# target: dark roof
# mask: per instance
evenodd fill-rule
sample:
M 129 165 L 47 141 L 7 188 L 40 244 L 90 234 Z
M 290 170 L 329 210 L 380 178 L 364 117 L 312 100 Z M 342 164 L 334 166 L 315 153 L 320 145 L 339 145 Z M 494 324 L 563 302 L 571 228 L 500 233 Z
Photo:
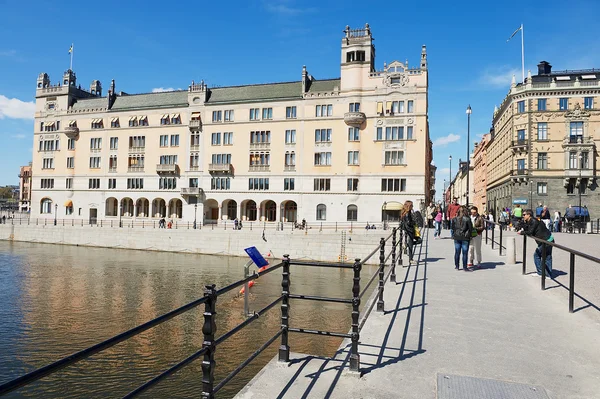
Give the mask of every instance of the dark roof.
M 164 92 L 140 94 L 117 96 L 117 97 L 111 109 L 112 111 L 121 110 L 139 109 L 160 108 L 183 107 L 188 107 L 188 91 L 174 91 L 172 92 Z

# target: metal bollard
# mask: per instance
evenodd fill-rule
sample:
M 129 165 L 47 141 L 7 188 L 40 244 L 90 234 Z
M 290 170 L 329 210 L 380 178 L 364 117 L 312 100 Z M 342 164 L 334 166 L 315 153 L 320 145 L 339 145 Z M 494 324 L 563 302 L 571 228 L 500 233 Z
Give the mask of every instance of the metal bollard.
M 281 327 L 282 331 L 281 338 L 281 344 L 279 348 L 278 357 L 278 362 L 289 362 L 289 354 L 290 350 L 288 342 L 289 314 L 289 305 L 290 283 L 290 262 L 289 255 L 285 254 L 283 257 L 282 287 L 282 294 L 283 298 L 281 306 Z
M 204 335 L 202 347 L 208 349 L 205 353 L 201 366 L 202 370 L 202 382 L 203 388 L 202 397 L 207 399 L 214 398 L 213 387 L 214 389 L 214 370 L 216 364 L 214 358 L 216 346 L 215 343 L 215 335 L 217 328 L 215 319 L 216 317 L 216 302 L 217 298 L 215 286 L 214 284 L 205 286 L 204 296 L 209 298 L 205 303 L 204 322 L 202 329 L 203 335 Z
M 397 229 L 395 226 L 392 231 L 392 253 L 391 257 L 392 261 L 391 265 L 392 271 L 391 269 L 390 281 L 395 283 L 396 281 L 395 266 L 396 268 L 396 257 L 397 235 Z
M 516 264 L 516 246 L 515 237 L 508 237 L 507 240 L 507 246 L 506 244 L 507 253 L 506 264 Z
M 360 355 L 358 351 L 358 346 L 360 335 L 359 329 L 360 301 L 360 274 L 362 266 L 359 258 L 355 258 L 355 262 L 353 268 L 354 274 L 352 291 L 353 295 L 352 304 L 352 315 L 351 313 L 352 323 L 351 345 L 350 354 L 350 371 L 359 372 L 360 368 Z
M 379 296 L 377 304 L 377 311 L 384 312 L 384 301 L 383 297 L 384 291 L 384 270 L 385 262 L 384 264 L 385 258 L 385 239 L 381 237 L 380 242 L 380 253 L 379 276 L 379 284 L 378 288 L 379 292 Z
M 523 248 L 522 267 L 522 275 L 525 275 L 526 273 L 527 255 L 526 257 L 527 241 L 527 236 L 525 235 L 523 235 Z

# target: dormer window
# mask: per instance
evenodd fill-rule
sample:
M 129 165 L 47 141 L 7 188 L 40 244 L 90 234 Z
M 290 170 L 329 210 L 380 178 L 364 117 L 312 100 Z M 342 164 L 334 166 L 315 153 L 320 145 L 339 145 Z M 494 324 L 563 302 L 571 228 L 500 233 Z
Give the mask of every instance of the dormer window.
M 164 114 L 161 118 L 160 124 L 163 125 L 169 125 L 170 123 L 170 115 L 168 114 Z
M 181 119 L 180 114 L 173 114 L 171 117 L 171 124 L 181 124 Z
M 94 129 L 102 129 L 103 127 L 103 119 L 94 119 L 91 124 L 91 128 Z
M 117 117 L 111 119 L 111 128 L 119 128 L 120 126 L 119 118 Z
M 139 126 L 149 126 L 147 116 L 140 116 L 138 120 L 139 122 Z
M 134 116 L 130 118 L 129 123 L 129 127 L 135 127 L 139 126 L 139 124 L 136 116 Z

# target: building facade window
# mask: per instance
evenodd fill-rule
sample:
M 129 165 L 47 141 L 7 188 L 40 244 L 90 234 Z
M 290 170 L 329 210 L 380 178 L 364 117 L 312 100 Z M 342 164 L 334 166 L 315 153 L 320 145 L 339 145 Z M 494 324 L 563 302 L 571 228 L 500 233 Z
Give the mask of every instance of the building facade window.
M 284 178 L 284 191 L 294 191 L 295 189 L 295 179 L 293 178 Z
M 324 142 L 331 142 L 331 139 L 332 129 L 316 129 L 315 132 L 315 143 Z
M 348 205 L 347 210 L 347 221 L 357 221 L 358 219 L 358 208 L 357 206 L 352 204 L 353 205 Z
M 252 121 L 260 120 L 260 109 L 258 108 L 251 108 L 250 111 L 249 119 Z
M 538 111 L 546 111 L 546 102 L 547 102 L 545 98 L 541 99 L 538 99 Z
M 68 189 L 72 189 L 73 187 L 73 178 L 66 178 L 65 183 L 65 188 Z
M 40 205 L 40 213 L 43 214 L 51 214 L 52 212 L 52 200 L 47 198 L 43 198 Z
M 407 103 L 407 113 L 413 113 L 414 111 L 414 101 L 412 100 L 408 100 Z
M 537 125 L 537 139 L 541 141 L 546 140 L 548 140 L 548 129 L 547 122 L 538 122 Z
M 178 156 L 176 155 L 161 155 L 159 159 L 159 163 L 162 165 L 171 165 L 178 164 Z
M 89 189 L 99 189 L 100 187 L 100 179 L 98 178 L 91 178 L 93 179 L 89 179 Z
M 222 120 L 222 111 L 218 110 L 220 111 L 213 111 L 212 114 L 212 122 L 221 122 Z
M 314 154 L 314 165 L 317 166 L 330 166 L 331 164 L 331 152 L 319 152 Z
M 144 187 L 144 179 L 142 178 L 128 178 L 127 181 L 127 189 L 143 189 Z
M 195 133 L 190 136 L 190 143 L 191 147 L 196 147 L 200 146 L 200 135 L 199 133 Z
M 190 156 L 190 169 L 193 170 L 198 170 L 199 166 L 199 153 L 192 153 Z
M 224 113 L 224 121 L 227 122 L 233 122 L 234 120 L 234 110 L 225 110 Z
M 580 154 L 581 160 L 580 158 L 581 163 L 580 167 L 583 169 L 589 169 L 589 153 L 587 152 L 583 152 Z
M 357 127 L 349 127 L 348 130 L 348 141 L 352 142 L 356 142 L 360 141 L 360 129 Z
M 132 149 L 144 149 L 145 147 L 145 136 L 130 136 L 129 139 L 129 148 Z
M 412 140 L 413 138 L 413 126 L 408 126 L 406 130 L 407 134 L 406 135 L 406 139 L 408 140 Z
M 333 116 L 333 106 L 332 104 L 329 104 L 325 105 L 316 105 L 315 116 L 318 117 L 324 117 Z
M 524 170 L 525 170 L 525 160 L 523 159 L 518 159 L 517 162 L 517 170 L 521 171 Z
M 145 156 L 143 155 L 130 155 L 128 158 L 128 167 L 129 171 L 143 171 L 144 169 L 145 160 Z
M 108 189 L 115 189 L 117 188 L 116 183 L 116 178 L 109 178 L 108 181 Z
M 318 204 L 316 210 L 316 220 L 325 221 L 326 219 L 326 205 L 322 204 Z
M 170 125 L 170 116 L 169 114 L 165 114 L 161 117 L 160 124 L 163 125 Z
M 37 149 L 41 152 L 46 152 L 59 151 L 59 144 L 60 144 L 59 140 L 41 140 L 43 141 L 39 141 L 39 149 Z
M 43 160 L 42 169 L 54 169 L 54 158 L 44 158 Z
M 117 118 L 112 118 L 111 123 L 111 128 L 120 128 L 120 124 L 118 116 Z
M 75 139 L 68 139 L 67 148 L 67 150 L 75 150 Z
M 385 165 L 404 165 L 404 151 L 385 151 L 385 157 L 384 159 Z
M 89 168 L 92 169 L 99 169 L 101 166 L 101 157 L 90 157 L 89 164 Z
M 525 141 L 525 130 L 523 129 L 521 129 L 517 131 L 517 140 L 522 143 L 523 142 Z
M 270 166 L 270 153 L 260 152 L 251 152 L 249 158 L 249 165 L 252 166 Z
M 381 192 L 402 192 L 406 191 L 406 179 L 394 178 L 383 178 L 381 181 Z
M 360 112 L 360 103 L 356 102 L 357 103 L 350 103 L 349 106 L 349 112 Z
M 169 136 L 167 135 L 160 135 L 159 140 L 159 146 L 162 147 L 168 147 L 169 141 Z
M 41 179 L 40 182 L 40 188 L 43 189 L 53 189 L 54 187 L 54 179 L 50 179 L 46 178 L 47 179 Z
M 130 118 L 128 123 L 129 125 L 129 127 L 135 127 L 139 126 L 139 122 L 136 116 L 134 116 Z
M 249 182 L 248 187 L 249 190 L 269 190 L 269 178 L 249 178 Z
M 517 112 L 520 113 L 524 113 L 525 111 L 525 101 L 519 101 L 517 104 Z
M 315 178 L 314 181 L 314 191 L 330 191 L 331 187 L 331 179 L 327 178 Z
M 568 110 L 568 98 L 560 98 L 559 101 L 559 110 Z
M 231 164 L 231 154 L 212 154 L 211 161 L 212 164 Z
M 229 190 L 230 188 L 230 178 L 226 178 L 214 177 L 215 178 L 211 178 L 211 190 Z
M 109 172 L 116 172 L 117 166 L 117 156 L 115 155 L 111 155 L 109 158 Z
M 212 133 L 211 136 L 211 145 L 215 146 L 221 144 L 221 133 L 219 132 L 217 133 Z
M 348 165 L 359 165 L 359 151 L 348 151 Z
M 110 150 L 117 150 L 118 148 L 118 137 L 111 137 L 110 140 Z
M 295 106 L 288 106 L 290 107 L 286 107 L 286 119 L 296 119 L 297 109 L 297 107 Z
M 293 151 L 289 152 L 286 152 L 285 155 L 285 166 L 295 166 L 296 164 L 296 159 L 295 152 Z
M 544 170 L 548 168 L 548 154 L 546 153 L 538 153 L 537 158 L 537 169 Z
M 296 130 L 286 130 L 285 135 L 285 144 L 295 144 L 296 142 Z
M 347 181 L 347 191 L 358 191 L 358 187 L 359 179 L 357 178 L 348 178 Z
M 582 139 L 583 137 L 584 131 L 583 122 L 570 122 L 570 139 L 571 143 L 578 142 L 578 140 Z
M 403 113 L 405 112 L 404 101 L 392 101 L 386 103 L 387 113 L 392 114 L 396 114 Z
M 181 118 L 180 114 L 175 114 L 171 116 L 171 124 L 182 124 Z
M 224 132 L 223 135 L 223 144 L 226 145 L 233 145 L 233 132 Z
M 102 138 L 91 138 L 90 141 L 90 149 L 93 150 L 101 150 L 102 146 Z
M 189 181 L 189 187 L 192 188 L 197 188 L 199 187 L 198 178 L 190 178 Z
M 271 132 L 269 131 L 251 131 L 250 134 L 250 142 L 251 144 L 264 143 L 270 143 L 271 141 Z
M 177 188 L 177 178 L 173 177 L 162 177 L 160 178 L 159 179 L 159 190 L 173 190 Z
M 538 182 L 537 185 L 537 194 L 540 195 L 547 195 L 547 183 L 543 182 Z
M 68 157 L 67 160 L 67 168 L 69 169 L 73 169 L 74 167 L 74 157 Z
M 263 108 L 262 111 L 262 119 L 265 120 L 271 120 L 273 117 L 272 112 L 272 108 L 268 107 L 270 108 Z
M 104 128 L 103 125 L 103 119 L 94 119 L 91 124 L 91 128 L 94 129 L 100 129 Z
M 569 153 L 569 169 L 578 169 L 578 165 L 577 152 L 573 151 L 572 151 L 570 152 Z
M 170 138 L 170 145 L 173 147 L 178 147 L 179 145 L 179 134 L 172 134 Z
M 593 109 L 594 105 L 594 98 L 592 97 L 585 97 L 584 100 L 584 109 Z
M 570 178 L 566 188 L 567 194 L 573 194 L 575 193 L 576 179 L 574 179 Z

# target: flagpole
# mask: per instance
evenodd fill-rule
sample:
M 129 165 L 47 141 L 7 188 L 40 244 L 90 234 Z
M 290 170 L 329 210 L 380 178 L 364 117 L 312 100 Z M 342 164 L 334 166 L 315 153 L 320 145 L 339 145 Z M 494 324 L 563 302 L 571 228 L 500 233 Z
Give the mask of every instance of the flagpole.
M 72 71 L 73 55 L 74 49 L 73 42 L 71 46 L 70 57 L 70 68 L 68 68 Z
M 523 84 L 525 83 L 525 79 L 524 58 L 524 31 L 523 24 L 521 24 L 521 28 L 522 44 L 522 80 Z

